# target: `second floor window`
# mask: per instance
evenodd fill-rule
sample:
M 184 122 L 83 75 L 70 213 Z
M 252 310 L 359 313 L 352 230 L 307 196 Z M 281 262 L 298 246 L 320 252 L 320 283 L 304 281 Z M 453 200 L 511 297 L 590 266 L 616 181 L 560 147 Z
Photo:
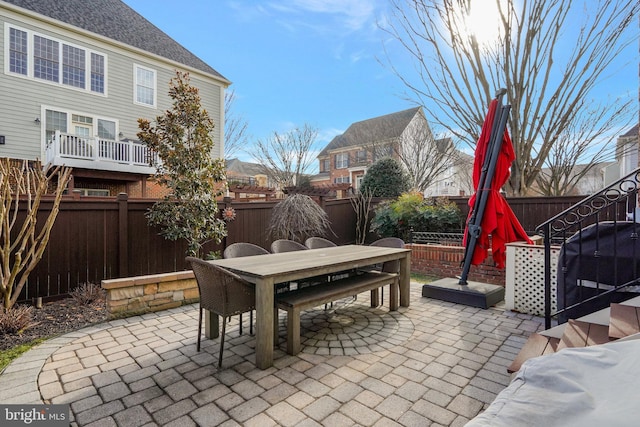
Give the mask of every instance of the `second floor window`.
M 11 73 L 92 92 L 101 94 L 105 94 L 105 56 L 96 52 L 39 34 L 13 27 L 9 27 L 8 35 L 9 39 L 5 44 L 9 61 L 8 71 Z M 86 82 L 92 81 L 90 85 Z
M 58 42 L 38 36 L 34 36 L 34 77 L 54 82 L 59 82 L 59 47 Z
M 105 79 L 105 69 L 104 56 L 93 53 L 91 55 L 91 91 L 100 93 L 104 93 Z
M 335 167 L 336 169 L 340 169 L 349 167 L 349 161 L 348 154 L 346 153 L 339 153 L 341 154 L 336 154 L 335 159 Z
M 135 68 L 135 102 L 139 104 L 155 107 L 156 101 L 155 95 L 156 81 L 156 71 L 136 65 Z
M 27 33 L 23 31 L 14 28 L 10 28 L 10 37 L 9 56 L 10 66 L 9 68 L 11 72 L 26 75 L 28 74 L 28 67 Z
M 320 172 L 329 172 L 330 170 L 330 160 L 328 159 L 322 159 L 324 160 L 320 160 Z
M 81 88 L 85 88 L 85 54 L 84 50 L 70 46 L 63 45 L 63 83 L 72 86 Z
M 365 162 L 366 162 L 367 156 L 366 151 L 364 150 L 358 150 L 356 153 L 356 160 L 358 163 Z

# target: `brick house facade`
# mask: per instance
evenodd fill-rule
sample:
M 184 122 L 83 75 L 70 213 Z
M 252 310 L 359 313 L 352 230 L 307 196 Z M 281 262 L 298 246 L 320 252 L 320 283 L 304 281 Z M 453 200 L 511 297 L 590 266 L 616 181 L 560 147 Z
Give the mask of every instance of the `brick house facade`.
M 432 161 L 439 166 L 428 165 L 435 170 L 431 185 L 423 189 L 426 196 L 456 196 L 460 194 L 471 194 L 471 177 L 468 172 L 472 167 L 474 158 L 455 149 L 450 138 L 434 139 L 421 106 L 410 109 L 354 123 L 342 134 L 335 137 L 318 155 L 319 167 L 319 174 L 312 179 L 312 185 L 317 186 L 349 183 L 355 191 L 359 190 L 361 181 L 370 165 L 381 158 L 390 157 L 400 159 L 400 153 L 404 153 L 404 160 L 420 151 L 419 155 L 423 156 L 431 150 L 436 149 L 443 154 L 437 155 L 435 161 L 431 155 L 424 161 Z M 422 162 L 415 160 L 407 162 L 421 168 Z

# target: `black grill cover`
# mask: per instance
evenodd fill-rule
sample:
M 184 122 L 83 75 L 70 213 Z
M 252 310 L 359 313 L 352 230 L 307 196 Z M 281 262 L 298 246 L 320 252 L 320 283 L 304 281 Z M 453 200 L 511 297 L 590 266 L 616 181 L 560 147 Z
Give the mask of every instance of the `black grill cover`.
M 640 285 L 640 243 L 638 237 L 640 230 L 640 224 L 632 222 L 601 222 L 587 227 L 567 240 L 562 246 L 559 256 L 557 280 L 557 291 L 558 309 L 565 308 L 610 289 L 614 286 L 626 284 Z M 628 291 L 638 291 L 638 289 L 627 288 L 625 293 L 616 292 L 585 304 L 581 307 L 559 316 L 559 322 L 564 322 L 569 318 L 579 317 L 609 306 L 613 302 L 620 302 L 637 295 Z

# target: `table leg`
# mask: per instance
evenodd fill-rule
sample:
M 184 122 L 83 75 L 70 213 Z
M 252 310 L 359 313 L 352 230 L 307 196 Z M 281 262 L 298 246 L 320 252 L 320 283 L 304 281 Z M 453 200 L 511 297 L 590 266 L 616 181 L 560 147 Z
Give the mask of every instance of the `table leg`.
M 397 279 L 390 285 L 389 298 L 389 303 L 390 311 L 397 311 L 399 302 L 398 303 L 399 297 L 399 278 L 395 278 Z
M 274 327 L 274 295 L 275 289 L 273 279 L 266 278 L 257 280 L 255 284 L 256 296 L 256 365 L 259 369 L 267 369 L 273 365 Z
M 370 305 L 373 309 L 374 308 L 378 307 L 380 304 L 380 288 L 378 288 L 370 291 L 370 297 L 371 301 Z
M 205 337 L 209 339 L 214 339 L 219 337 L 219 316 L 213 313 L 208 310 L 204 310 Z
M 410 252 L 407 252 L 405 256 L 400 259 L 400 283 L 399 287 L 400 299 L 400 305 L 404 307 L 409 307 L 410 303 L 410 280 L 411 258 Z

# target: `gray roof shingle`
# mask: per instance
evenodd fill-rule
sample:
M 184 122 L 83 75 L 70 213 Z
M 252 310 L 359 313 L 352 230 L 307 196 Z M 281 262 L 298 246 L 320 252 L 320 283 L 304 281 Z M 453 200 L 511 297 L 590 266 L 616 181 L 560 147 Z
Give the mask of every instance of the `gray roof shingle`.
M 634 126 L 628 131 L 622 135 L 620 136 L 624 138 L 638 136 L 639 132 L 639 124 L 637 124 Z
M 353 146 L 361 146 L 375 142 L 387 141 L 400 136 L 414 117 L 421 111 L 421 107 L 416 107 L 410 109 L 353 123 L 348 128 L 344 133 L 335 137 L 320 153 L 318 157 L 326 156 L 331 151 L 341 148 Z
M 233 172 L 239 175 L 248 176 L 253 176 L 261 174 L 264 174 L 265 170 L 264 166 L 260 164 L 242 161 L 236 158 L 226 160 L 226 171 Z
M 100 35 L 146 51 L 191 67 L 225 80 L 227 79 L 210 66 L 166 34 L 134 10 L 120 0 L 92 0 L 88 6 L 87 0 L 4 0 L 5 2 L 46 16 Z

